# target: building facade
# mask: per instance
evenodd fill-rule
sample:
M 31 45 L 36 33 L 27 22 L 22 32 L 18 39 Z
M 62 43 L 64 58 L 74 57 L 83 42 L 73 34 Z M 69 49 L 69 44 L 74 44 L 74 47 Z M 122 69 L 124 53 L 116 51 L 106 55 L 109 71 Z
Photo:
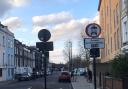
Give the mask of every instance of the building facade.
M 19 41 L 15 39 L 14 42 L 15 46 L 15 50 L 14 48 L 15 52 L 14 50 L 15 56 L 14 60 L 15 58 L 15 74 L 18 74 L 26 72 L 28 73 L 32 73 L 34 68 L 35 68 L 35 51 L 30 49 L 29 47 L 23 44 Z
M 8 30 L 10 29 L 7 28 L 7 26 L 5 26 L 0 23 L 0 81 L 11 80 L 13 79 L 14 73 L 14 67 L 15 69 L 14 62 L 14 34 Z
M 41 72 L 43 69 L 43 61 L 42 52 L 41 52 L 34 46 L 30 46 L 30 49 L 34 51 L 35 51 L 35 67 L 33 71 L 34 72 Z
M 128 0 L 120 0 L 121 6 L 121 13 L 120 11 L 121 15 L 121 21 L 122 35 L 122 49 L 121 47 L 123 53 L 124 51 L 124 53 L 128 52 Z
M 101 62 L 108 62 L 110 61 L 117 55 L 121 52 L 121 45 L 122 41 L 121 37 L 122 39 L 121 34 L 122 36 L 121 31 L 121 22 L 120 17 L 121 19 L 120 8 L 120 0 L 100 0 L 99 3 L 98 12 L 99 10 L 100 20 L 100 25 L 102 29 L 102 33 L 101 37 L 105 39 L 105 48 L 101 50 Z

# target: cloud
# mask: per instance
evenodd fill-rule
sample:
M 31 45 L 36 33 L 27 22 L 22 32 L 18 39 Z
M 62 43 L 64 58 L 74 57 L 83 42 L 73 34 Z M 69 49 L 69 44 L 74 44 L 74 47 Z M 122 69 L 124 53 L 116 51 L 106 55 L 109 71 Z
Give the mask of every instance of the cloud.
M 70 21 L 73 17 L 72 16 L 69 12 L 64 12 L 63 10 L 63 12 L 46 15 L 40 16 L 35 16 L 32 18 L 33 24 L 39 26 L 52 25 L 58 24 Z
M 85 18 L 78 20 L 72 20 L 66 23 L 59 24 L 54 27 L 53 26 L 52 33 L 52 39 L 50 39 L 55 41 L 61 39 L 68 39 L 75 40 L 79 39 L 81 31 L 84 30 L 85 25 L 88 24 L 89 20 L 85 20 Z
M 28 41 L 27 39 L 23 38 L 17 38 L 18 41 L 19 39 L 20 43 L 21 41 L 23 45 L 24 44 L 27 46 L 35 46 L 35 44 L 34 40 L 30 40 Z
M 6 13 L 16 7 L 20 7 L 25 5 L 31 1 L 32 0 L 0 0 L 0 17 L 4 16 Z
M 75 3 L 76 3 L 80 0 L 55 0 L 58 2 L 56 3 L 62 4 Z
M 35 16 L 32 18 L 33 24 L 33 28 L 32 33 L 36 33 L 37 35 L 37 31 L 38 33 L 40 29 L 45 28 L 50 29 L 52 36 L 51 40 L 56 41 L 62 39 L 78 39 L 80 35 L 80 32 L 84 29 L 85 25 L 89 23 L 89 19 L 85 18 L 79 19 L 78 20 L 74 19 L 72 15 L 71 14 L 71 13 L 63 11 L 63 12 L 46 15 L 40 16 Z
M 90 23 L 94 22 L 98 23 L 99 21 L 99 16 L 97 15 L 93 18 L 92 19 L 84 18 L 78 19 L 74 19 L 72 15 L 70 14 L 72 13 L 66 12 L 62 11 L 64 12 L 56 13 L 58 14 L 53 14 L 42 16 L 37 16 L 33 17 L 33 24 L 34 24 L 33 26 L 34 30 L 33 28 L 33 33 L 36 33 L 36 35 L 38 31 L 43 28 L 46 28 L 50 30 L 52 36 L 51 40 L 53 41 L 64 40 L 68 40 L 68 39 L 72 40 L 76 40 L 80 38 L 82 33 L 82 35 L 86 35 L 85 32 L 86 25 Z M 60 18 L 61 17 L 63 18 Z
M 8 28 L 12 31 L 14 31 L 18 28 L 22 26 L 22 23 L 19 17 L 11 17 L 7 19 L 2 22 L 2 24 L 5 24 L 3 25 L 8 26 Z
M 10 4 L 9 0 L 0 0 L 0 17 L 1 17 L 13 7 L 11 3 Z
M 59 4 L 60 5 L 72 3 L 76 3 L 80 0 L 54 0 L 54 2 L 51 3 L 53 4 Z M 43 4 L 44 2 L 50 4 L 52 4 L 48 2 L 51 2 L 51 0 L 42 0 Z
M 11 0 L 10 3 L 15 7 L 20 7 L 25 5 L 31 2 L 31 0 Z
M 50 52 L 50 58 L 49 58 L 51 62 L 58 63 L 62 62 L 60 63 L 66 63 L 66 60 L 64 60 L 63 52 L 61 51 L 64 49 L 61 48 L 59 49 L 55 49 L 54 51 Z
M 97 14 L 93 19 L 92 21 L 98 24 L 99 24 L 99 13 L 97 13 Z
M 63 50 L 65 49 L 61 48 L 58 48 L 54 49 L 54 51 L 50 51 L 50 58 L 49 56 L 50 62 L 59 63 L 66 63 L 68 60 L 68 58 L 64 55 Z M 77 55 L 78 53 L 77 54 L 78 51 L 77 50 L 79 49 L 73 48 L 72 47 L 72 51 L 73 55 Z

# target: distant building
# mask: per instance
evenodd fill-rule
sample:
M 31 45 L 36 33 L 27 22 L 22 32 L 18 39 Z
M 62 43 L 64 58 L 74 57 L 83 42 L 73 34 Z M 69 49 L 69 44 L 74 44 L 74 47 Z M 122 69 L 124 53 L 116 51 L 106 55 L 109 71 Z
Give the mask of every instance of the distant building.
M 122 52 L 126 52 L 124 53 L 128 52 L 128 0 L 120 0 L 121 6 L 121 21 L 122 35 Z
M 31 73 L 32 73 L 34 68 L 35 68 L 35 51 L 30 49 L 31 48 L 23 44 L 19 41 L 15 39 L 14 41 L 15 47 L 15 53 L 14 51 L 15 55 L 15 74 L 18 74 L 26 72 Z
M 43 61 L 42 52 L 41 52 L 34 46 L 30 46 L 30 49 L 35 51 L 35 67 L 33 71 L 36 72 L 42 71 L 43 67 Z
M 7 28 L 7 26 L 5 26 L 0 23 L 0 81 L 10 80 L 13 79 L 14 71 L 14 66 L 15 68 L 14 63 L 14 34 L 8 30 L 10 29 Z

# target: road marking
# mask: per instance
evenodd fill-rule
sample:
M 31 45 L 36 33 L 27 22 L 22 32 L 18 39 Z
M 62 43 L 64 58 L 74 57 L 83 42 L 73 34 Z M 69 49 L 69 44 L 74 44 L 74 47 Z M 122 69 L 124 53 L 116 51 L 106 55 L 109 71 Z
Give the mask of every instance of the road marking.
M 62 89 L 64 88 L 59 88 Z

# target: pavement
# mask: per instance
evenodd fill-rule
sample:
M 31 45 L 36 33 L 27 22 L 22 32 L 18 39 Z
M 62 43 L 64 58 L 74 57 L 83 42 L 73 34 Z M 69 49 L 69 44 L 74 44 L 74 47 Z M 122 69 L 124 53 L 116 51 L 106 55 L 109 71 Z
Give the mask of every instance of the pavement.
M 4 85 L 14 83 L 18 81 L 16 80 L 7 80 L 5 81 L 0 81 L 0 85 Z
M 91 83 L 87 82 L 86 78 L 83 76 L 76 76 L 78 77 L 74 80 L 76 81 L 72 80 L 71 84 L 72 82 L 72 85 L 73 89 L 94 89 L 94 87 L 93 83 Z M 97 89 L 99 89 L 98 87 Z

